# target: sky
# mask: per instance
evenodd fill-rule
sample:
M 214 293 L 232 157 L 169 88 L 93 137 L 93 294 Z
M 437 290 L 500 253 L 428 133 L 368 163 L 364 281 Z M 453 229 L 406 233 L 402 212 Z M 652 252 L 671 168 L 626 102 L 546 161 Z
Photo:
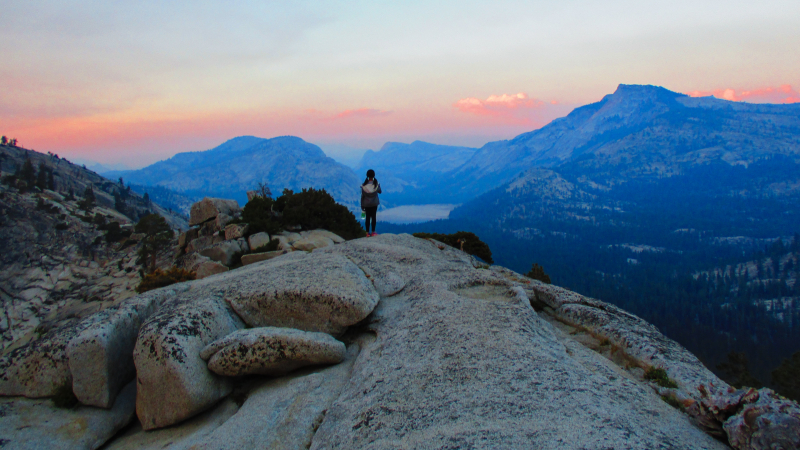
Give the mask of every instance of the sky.
M 695 96 L 712 95 L 734 101 L 782 103 L 800 102 L 800 3 L 796 1 L 602 1 L 414 1 L 395 2 L 355 1 L 139 1 L 135 2 L 0 0 L 0 134 L 17 138 L 21 146 L 70 158 L 141 167 L 181 152 L 208 150 L 240 134 L 264 137 L 295 135 L 320 146 L 335 159 L 353 158 L 388 141 L 411 142 L 415 140 L 474 147 L 536 129 L 582 105 L 597 101 L 621 84 L 651 84 Z

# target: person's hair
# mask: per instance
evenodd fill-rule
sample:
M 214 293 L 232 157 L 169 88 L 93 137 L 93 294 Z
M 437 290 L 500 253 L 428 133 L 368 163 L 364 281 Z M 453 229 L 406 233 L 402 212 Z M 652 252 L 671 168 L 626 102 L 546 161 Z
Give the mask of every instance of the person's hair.
M 370 169 L 367 172 L 367 177 L 362 185 L 366 185 L 370 180 L 371 177 L 373 185 L 377 185 L 377 180 L 373 177 L 375 177 L 375 173 L 374 170 Z

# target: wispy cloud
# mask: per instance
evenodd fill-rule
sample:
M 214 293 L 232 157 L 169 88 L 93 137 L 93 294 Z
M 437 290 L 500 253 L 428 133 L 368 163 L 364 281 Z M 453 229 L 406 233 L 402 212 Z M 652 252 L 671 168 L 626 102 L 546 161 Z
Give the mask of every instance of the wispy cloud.
M 357 117 L 381 117 L 386 116 L 392 114 L 393 111 L 385 111 L 377 109 L 367 108 L 358 108 L 360 109 L 346 110 L 341 112 L 333 116 L 334 119 L 343 119 Z
M 718 98 L 738 102 L 742 101 L 754 103 L 779 103 L 783 104 L 796 103 L 800 103 L 800 94 L 797 90 L 793 89 L 791 85 L 786 84 L 778 87 L 767 87 L 751 90 L 737 91 L 729 88 L 710 91 L 696 91 L 688 92 L 687 95 L 694 97 L 699 97 L 712 95 Z

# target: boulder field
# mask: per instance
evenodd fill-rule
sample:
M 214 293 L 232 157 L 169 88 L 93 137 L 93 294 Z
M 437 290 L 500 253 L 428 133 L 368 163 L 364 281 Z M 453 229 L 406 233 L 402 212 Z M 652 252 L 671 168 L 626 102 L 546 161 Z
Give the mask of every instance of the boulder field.
M 724 449 L 800 448 L 800 406 L 765 389 L 734 390 L 703 366 L 696 357 L 643 320 L 609 304 L 530 279 L 500 266 L 487 266 L 466 253 L 435 241 L 404 235 L 380 235 L 287 254 L 200 279 L 147 292 L 71 325 L 52 330 L 35 341 L 0 356 L 0 394 L 10 397 L 0 398 L 0 444 L 3 448 L 212 449 L 451 449 L 455 448 Z M 644 374 L 659 370 L 666 384 Z M 77 399 L 79 406 L 65 407 L 63 397 Z

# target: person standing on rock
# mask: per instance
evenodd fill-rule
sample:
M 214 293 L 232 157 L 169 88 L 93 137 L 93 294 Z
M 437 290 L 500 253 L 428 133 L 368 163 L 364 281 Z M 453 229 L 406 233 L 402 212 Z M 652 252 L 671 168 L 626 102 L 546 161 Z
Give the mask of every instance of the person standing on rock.
M 375 172 L 371 169 L 367 171 L 367 177 L 361 187 L 361 209 L 366 213 L 365 228 L 368 236 L 374 236 L 378 235 L 375 231 L 376 223 L 376 215 L 379 203 L 378 194 L 382 192 L 380 185 L 375 177 Z M 371 233 L 370 230 L 370 224 L 371 226 Z

